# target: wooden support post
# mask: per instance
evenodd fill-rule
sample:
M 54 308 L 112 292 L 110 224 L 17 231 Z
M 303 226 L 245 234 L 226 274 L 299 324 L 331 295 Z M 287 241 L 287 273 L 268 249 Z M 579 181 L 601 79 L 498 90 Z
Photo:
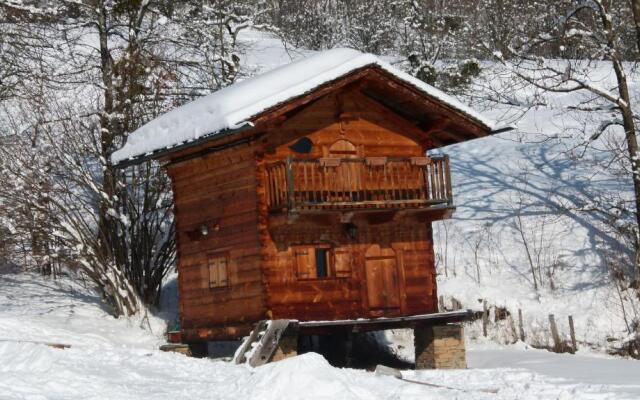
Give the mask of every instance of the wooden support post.
M 485 299 L 483 302 L 483 313 L 482 317 L 483 331 L 483 336 L 486 337 L 487 337 L 487 332 L 488 316 L 488 312 L 487 303 Z
M 568 318 L 569 323 L 570 333 L 572 344 L 572 351 L 575 353 L 577 350 L 577 343 L 574 326 L 573 317 L 570 315 Z
M 513 343 L 517 342 L 518 338 L 518 333 L 517 333 L 515 324 L 513 316 L 510 313 L 507 318 L 508 318 L 508 321 L 512 336 L 514 341 L 513 342 Z
M 552 336 L 554 343 L 554 352 L 561 352 L 563 347 L 561 341 L 561 339 L 558 332 L 557 327 L 554 316 L 553 314 L 549 314 L 549 318 L 550 328 Z
M 445 154 L 444 159 L 444 168 L 446 184 L 446 188 L 447 204 L 452 205 L 453 205 L 453 196 L 451 178 L 449 163 L 449 156 Z
M 518 309 L 519 330 L 519 333 L 520 341 L 524 342 L 525 340 L 525 336 L 523 324 L 523 318 L 521 309 Z
M 353 335 L 350 331 L 346 334 L 345 349 L 345 359 L 344 361 L 347 368 L 351 367 L 353 364 Z
M 273 362 L 296 356 L 298 351 L 298 338 L 297 334 L 289 334 L 283 335 L 280 339 L 272 357 L 270 361 Z
M 445 310 L 443 297 L 441 294 L 439 297 L 439 310 L 440 312 L 444 312 Z
M 287 204 L 289 211 L 294 210 L 295 206 L 295 200 L 293 167 L 292 156 L 287 156 L 286 161 L 286 178 L 287 190 L 288 202 Z

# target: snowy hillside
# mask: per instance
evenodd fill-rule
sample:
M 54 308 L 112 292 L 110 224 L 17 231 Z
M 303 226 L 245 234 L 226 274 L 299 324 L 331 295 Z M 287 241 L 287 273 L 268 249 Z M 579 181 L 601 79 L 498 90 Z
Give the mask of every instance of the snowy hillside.
M 528 88 L 512 91 L 511 95 L 520 106 L 494 106 L 484 111 L 488 116 L 516 125 L 515 131 L 443 149 L 451 158 L 456 212 L 452 220 L 437 224 L 434 236 L 438 256 L 439 294 L 454 297 L 466 307 L 482 309 L 481 300 L 487 300 L 488 304 L 504 307 L 516 317 L 518 308 L 522 310 L 529 343 L 546 346 L 550 340 L 548 314 L 555 314 L 561 335 L 569 335 L 567 319 L 570 314 L 575 320 L 577 340 L 594 349 L 617 347 L 627 337 L 628 327 L 637 316 L 639 299 L 619 288 L 611 278 L 616 259 L 623 251 L 609 221 L 601 212 L 601 199 L 619 197 L 620 201 L 633 199 L 630 180 L 616 175 L 609 146 L 623 137 L 621 130 L 616 130 L 584 147 L 585 140 L 595 132 L 602 121 L 610 116 L 607 111 L 584 112 L 574 110 L 580 103 L 589 100 L 586 94 L 539 94 Z M 601 64 L 594 72 L 593 80 L 604 86 L 615 85 L 613 74 L 607 64 Z M 475 90 L 475 96 L 489 95 L 489 88 L 499 91 L 507 85 L 500 81 L 485 82 L 481 79 Z M 516 340 L 504 326 L 488 334 L 504 342 Z M 535 290 L 525 242 L 540 273 L 536 274 L 539 289 Z M 640 77 L 634 75 L 634 82 L 640 82 Z
M 512 75 L 492 64 L 485 62 L 483 72 L 462 98 L 500 126 L 511 125 L 517 127 L 514 131 L 437 150 L 451 156 L 454 199 L 457 210 L 452 220 L 435 224 L 434 237 L 438 265 L 439 293 L 448 307 L 453 297 L 465 307 L 481 311 L 483 299 L 491 306 L 505 307 L 513 315 L 522 309 L 527 343 L 542 346 L 550 345 L 548 314 L 555 315 L 561 335 L 568 335 L 567 318 L 573 315 L 578 342 L 589 348 L 604 351 L 620 346 L 627 336 L 627 325 L 640 308 L 639 299 L 627 298 L 621 301 L 605 261 L 609 253 L 618 251 L 616 238 L 602 215 L 592 211 L 598 199 L 615 194 L 626 200 L 632 197 L 631 183 L 615 175 L 615 169 L 605 170 L 602 165 L 610 156 L 607 141 L 614 141 L 622 136 L 619 129 L 584 148 L 583 143 L 609 114 L 606 110 L 592 112 L 576 111 L 575 107 L 592 99 L 585 93 L 551 94 L 513 83 Z M 245 67 L 248 73 L 258 73 L 311 53 L 305 50 L 285 50 L 279 40 L 257 31 L 246 31 L 241 37 L 248 50 Z M 603 63 L 594 69 L 592 79 L 603 87 L 616 84 L 609 64 Z M 534 291 L 523 236 L 543 274 L 538 289 Z M 489 336 L 503 343 L 515 341 L 509 327 L 502 323 L 489 329 Z M 635 73 L 632 88 L 636 94 L 640 77 Z M 474 337 L 479 334 L 479 323 L 468 332 Z M 500 98 L 504 102 L 486 102 L 486 98 Z
M 557 355 L 544 351 L 513 347 L 509 349 L 472 346 L 468 356 L 471 370 L 404 371 L 402 376 L 408 380 L 439 385 L 434 387 L 360 370 L 333 368 L 319 355 L 311 353 L 254 369 L 209 359 L 196 359 L 157 350 L 159 331 L 126 319 L 114 319 L 101 307 L 99 298 L 81 293 L 65 277 L 56 283 L 36 275 L 3 271 L 0 278 L 0 399 L 152 399 L 201 398 L 228 399 L 419 399 L 515 399 L 631 399 L 640 397 L 640 386 L 637 382 L 640 364 L 632 361 L 579 356 Z M 64 343 L 72 347 L 58 350 L 35 342 L 39 341 Z

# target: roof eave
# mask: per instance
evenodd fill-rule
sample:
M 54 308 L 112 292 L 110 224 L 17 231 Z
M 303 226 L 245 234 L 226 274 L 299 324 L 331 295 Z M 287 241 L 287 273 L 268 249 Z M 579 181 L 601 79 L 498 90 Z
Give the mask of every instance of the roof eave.
M 121 169 L 126 168 L 130 166 L 137 165 L 153 159 L 159 159 L 173 153 L 197 146 L 206 142 L 213 138 L 220 139 L 245 131 L 254 126 L 250 123 L 245 121 L 240 127 L 226 129 L 221 131 L 213 132 L 202 136 L 192 141 L 182 143 L 178 145 L 157 150 L 153 152 L 122 160 L 114 164 L 114 168 Z

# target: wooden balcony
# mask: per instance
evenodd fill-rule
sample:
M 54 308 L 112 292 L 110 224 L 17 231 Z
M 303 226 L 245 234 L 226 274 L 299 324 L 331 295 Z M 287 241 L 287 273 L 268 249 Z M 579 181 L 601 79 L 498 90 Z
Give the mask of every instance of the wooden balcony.
M 296 159 L 289 157 L 285 160 L 272 163 L 267 166 L 267 187 L 268 207 L 271 212 L 308 212 L 328 210 L 356 211 L 374 209 L 408 209 L 438 207 L 453 207 L 453 201 L 448 156 L 430 158 L 426 157 L 397 158 L 385 157 L 353 158 Z

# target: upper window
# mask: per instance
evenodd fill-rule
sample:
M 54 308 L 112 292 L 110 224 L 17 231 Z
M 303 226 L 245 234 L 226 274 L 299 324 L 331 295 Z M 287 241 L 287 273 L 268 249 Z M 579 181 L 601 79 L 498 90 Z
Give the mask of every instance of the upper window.
M 340 139 L 332 144 L 329 148 L 329 156 L 339 158 L 357 158 L 358 154 L 356 146 L 348 140 Z
M 330 249 L 324 248 L 315 248 L 315 262 L 316 278 L 325 278 L 329 276 L 329 262 L 328 250 Z
M 317 245 L 295 246 L 294 252 L 296 275 L 298 279 L 314 279 L 337 278 L 348 277 L 351 273 L 351 259 L 350 252 L 346 249 L 337 249 L 325 244 L 317 244 Z
M 313 142 L 307 137 L 303 137 L 298 140 L 288 148 L 297 153 L 306 154 L 310 153 L 313 147 Z

